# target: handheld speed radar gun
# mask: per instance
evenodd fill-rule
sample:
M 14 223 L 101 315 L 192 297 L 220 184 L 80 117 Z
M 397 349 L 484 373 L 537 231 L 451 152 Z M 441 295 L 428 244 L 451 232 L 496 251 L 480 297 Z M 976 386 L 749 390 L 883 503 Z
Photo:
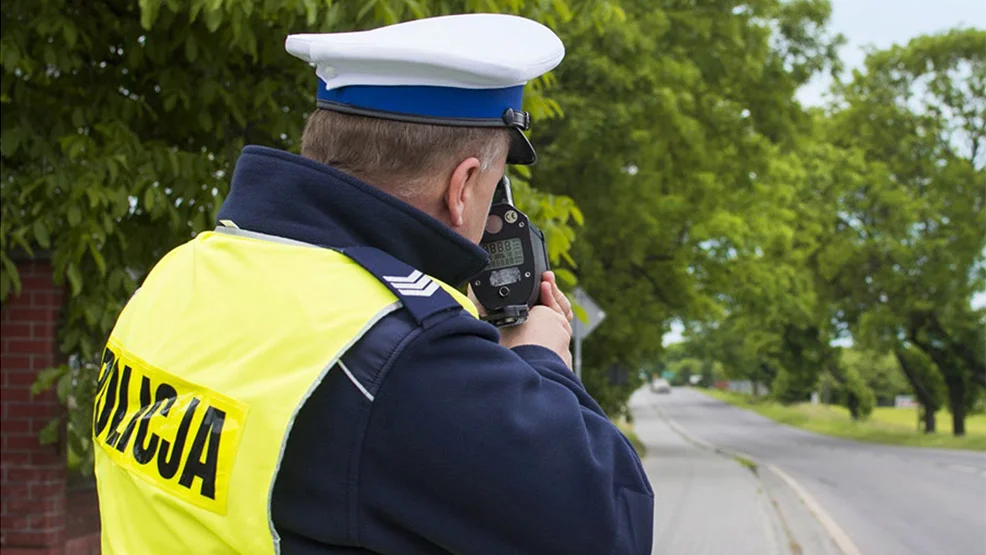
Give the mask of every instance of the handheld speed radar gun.
M 474 295 L 487 312 L 483 319 L 498 327 L 517 325 L 526 321 L 529 309 L 537 303 L 543 274 L 550 268 L 543 233 L 514 204 L 509 180 L 505 175 L 497 185 L 488 217 L 484 235 L 480 244 L 489 254 L 489 265 L 471 281 Z

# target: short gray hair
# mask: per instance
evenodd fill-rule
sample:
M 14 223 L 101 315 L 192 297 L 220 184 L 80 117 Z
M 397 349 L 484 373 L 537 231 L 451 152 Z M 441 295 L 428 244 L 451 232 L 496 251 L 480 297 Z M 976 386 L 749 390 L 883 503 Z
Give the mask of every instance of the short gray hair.
M 489 170 L 498 159 L 505 159 L 509 146 L 509 130 L 501 128 L 457 127 L 396 121 L 317 109 L 308 118 L 302 137 L 301 154 L 305 157 L 333 167 L 403 198 L 410 198 L 419 194 L 421 185 L 451 171 L 463 159 L 474 156 L 480 161 L 484 172 Z

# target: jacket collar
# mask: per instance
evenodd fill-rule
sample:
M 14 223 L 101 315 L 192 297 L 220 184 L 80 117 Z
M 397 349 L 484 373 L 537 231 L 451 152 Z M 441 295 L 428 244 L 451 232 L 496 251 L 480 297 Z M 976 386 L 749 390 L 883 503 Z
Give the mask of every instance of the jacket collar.
M 279 236 L 329 248 L 368 246 L 379 249 L 420 270 L 457 288 L 486 267 L 487 255 L 483 249 L 465 239 L 434 218 L 388 194 L 336 169 L 287 152 L 259 146 L 246 146 L 236 164 L 228 197 L 219 212 L 218 220 L 230 220 L 243 229 Z

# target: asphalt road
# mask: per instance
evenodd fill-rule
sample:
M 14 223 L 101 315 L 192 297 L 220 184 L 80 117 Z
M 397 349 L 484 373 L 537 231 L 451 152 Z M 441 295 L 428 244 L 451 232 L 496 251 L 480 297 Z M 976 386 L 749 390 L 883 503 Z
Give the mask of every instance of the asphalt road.
M 655 508 L 653 553 L 664 555 L 786 555 L 790 553 L 785 533 L 772 505 L 755 475 L 734 459 L 697 446 L 672 429 L 654 405 L 654 395 L 643 389 L 631 398 L 635 431 L 648 448 L 643 463 L 655 493 Z
M 665 395 L 650 394 L 648 400 L 690 434 L 717 446 L 749 454 L 758 462 L 774 465 L 796 480 L 846 533 L 862 555 L 986 555 L 986 453 L 876 445 L 823 436 L 776 423 L 749 411 L 736 408 L 689 389 L 675 388 L 673 393 Z

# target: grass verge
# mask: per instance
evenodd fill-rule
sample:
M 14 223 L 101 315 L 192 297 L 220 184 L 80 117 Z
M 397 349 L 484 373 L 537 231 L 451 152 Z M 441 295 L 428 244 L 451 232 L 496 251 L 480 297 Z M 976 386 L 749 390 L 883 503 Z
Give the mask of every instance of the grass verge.
M 916 429 L 916 414 L 913 409 L 877 408 L 869 420 L 859 422 L 853 421 L 844 407 L 804 403 L 786 406 L 764 398 L 756 398 L 743 394 L 712 389 L 697 389 L 707 395 L 745 409 L 749 409 L 775 421 L 819 433 L 837 437 L 886 444 L 986 451 L 986 415 L 972 415 L 966 420 L 967 435 L 963 437 L 951 436 L 951 417 L 946 413 L 938 415 L 939 432 L 935 434 L 924 434 Z
M 612 421 L 617 427 L 631 443 L 641 459 L 645 458 L 646 452 L 646 447 L 634 431 L 632 425 L 624 419 L 613 419 Z
M 733 455 L 733 458 L 740 464 L 755 474 L 759 473 L 758 472 L 758 464 L 752 460 L 740 455 Z

